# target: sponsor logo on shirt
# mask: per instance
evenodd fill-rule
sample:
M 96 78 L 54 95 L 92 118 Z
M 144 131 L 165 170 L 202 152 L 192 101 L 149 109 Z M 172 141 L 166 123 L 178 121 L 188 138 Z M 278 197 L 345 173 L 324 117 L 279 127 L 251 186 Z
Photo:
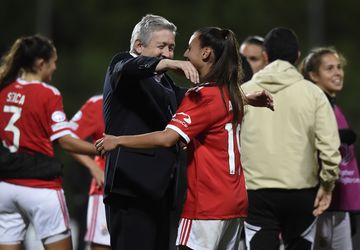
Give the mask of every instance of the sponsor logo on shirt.
M 53 112 L 53 113 L 51 117 L 52 121 L 56 122 L 56 123 L 65 121 L 66 117 L 65 113 L 62 111 L 57 111 Z

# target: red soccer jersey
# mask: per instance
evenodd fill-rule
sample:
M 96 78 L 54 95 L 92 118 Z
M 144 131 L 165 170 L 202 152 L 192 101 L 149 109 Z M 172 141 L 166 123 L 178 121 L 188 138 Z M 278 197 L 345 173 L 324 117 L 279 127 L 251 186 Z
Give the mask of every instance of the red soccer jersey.
M 230 104 L 227 91 L 224 87 L 224 99 L 223 101 L 219 87 L 212 85 L 206 85 L 188 91 L 175 115 L 174 115 L 167 128 L 175 130 L 188 143 L 188 164 L 187 168 L 188 188 L 187 195 L 183 211 L 181 217 L 191 219 L 228 219 L 247 216 L 248 203 L 244 177 L 240 161 L 239 142 L 240 124 L 232 125 L 232 114 L 229 110 Z
M 39 152 L 50 156 L 54 156 L 53 141 L 63 136 L 71 133 L 63 108 L 62 98 L 60 92 L 54 87 L 42 82 L 36 81 L 29 82 L 18 79 L 0 91 L 0 136 L 3 144 L 10 149 L 11 152 L 23 151 L 30 152 Z M 16 184 L 33 187 L 57 188 L 61 188 L 61 180 L 59 179 L 52 181 L 37 180 L 29 179 L 7 179 L 6 181 Z
M 74 132 L 79 138 L 84 139 L 91 137 L 94 142 L 102 137 L 104 132 L 105 127 L 103 119 L 103 100 L 102 96 L 98 95 L 99 96 L 94 96 L 89 99 L 74 116 L 71 120 L 70 124 Z M 103 194 L 103 188 L 97 188 L 95 179 L 93 179 L 91 185 L 89 193 L 90 195 L 99 194 Z M 96 155 L 95 160 L 103 171 L 105 168 L 105 159 Z

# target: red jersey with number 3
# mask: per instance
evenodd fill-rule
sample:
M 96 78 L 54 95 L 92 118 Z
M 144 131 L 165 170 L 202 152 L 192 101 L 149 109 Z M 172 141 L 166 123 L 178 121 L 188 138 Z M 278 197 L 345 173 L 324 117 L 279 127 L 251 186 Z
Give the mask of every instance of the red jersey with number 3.
M 240 160 L 239 143 L 240 123 L 232 124 L 232 118 L 231 105 L 229 101 L 227 88 L 223 88 L 224 96 L 223 100 L 219 86 L 209 84 L 192 89 L 188 91 L 176 113 L 166 128 L 175 130 L 188 144 L 188 164 L 187 168 L 188 188 L 187 195 L 183 211 L 181 217 L 191 219 L 228 219 L 242 217 L 246 217 L 248 204 L 244 176 Z
M 70 122 L 73 131 L 79 138 L 84 139 L 91 137 L 94 143 L 98 139 L 102 138 L 104 131 L 105 127 L 103 117 L 103 99 L 101 95 L 97 95 L 90 98 L 73 117 Z M 103 194 L 103 188 L 97 188 L 95 179 L 93 178 L 91 185 L 89 195 L 99 194 Z M 105 167 L 105 159 L 96 155 L 95 160 L 100 168 L 104 171 Z
M 0 137 L 3 144 L 13 152 L 21 151 L 30 152 L 39 152 L 52 157 L 54 156 L 53 141 L 65 135 L 72 134 L 63 109 L 63 104 L 60 92 L 53 86 L 37 81 L 29 82 L 18 79 L 0 91 Z M 5 181 L 15 184 L 33 187 L 54 188 L 61 188 L 61 180 L 57 179 L 53 181 L 27 179 L 21 180 L 8 179 Z

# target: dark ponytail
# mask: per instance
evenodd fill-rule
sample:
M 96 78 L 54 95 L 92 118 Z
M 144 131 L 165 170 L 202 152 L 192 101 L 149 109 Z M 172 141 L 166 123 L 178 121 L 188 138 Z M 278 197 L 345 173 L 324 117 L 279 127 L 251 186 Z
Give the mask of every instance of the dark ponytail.
M 23 37 L 17 39 L 12 46 L 8 53 L 4 55 L 1 61 L 0 70 L 0 91 L 15 80 L 19 76 L 22 71 L 29 72 L 36 72 L 35 63 L 36 59 L 40 58 L 47 62 L 48 62 L 55 52 L 55 48 L 51 40 L 45 37 L 38 35 Z
M 222 29 L 215 27 L 207 27 L 194 32 L 199 34 L 199 38 L 201 47 L 209 47 L 213 49 L 215 57 L 213 66 L 209 72 L 204 78 L 205 81 L 210 82 L 215 82 L 219 87 L 222 90 L 222 86 L 227 85 L 229 92 L 229 97 L 233 111 L 233 123 L 240 122 L 244 112 L 244 101 L 243 94 L 240 87 L 239 87 L 243 77 L 243 74 L 239 50 L 239 46 L 234 33 L 228 29 Z M 222 97 L 224 96 L 222 91 Z

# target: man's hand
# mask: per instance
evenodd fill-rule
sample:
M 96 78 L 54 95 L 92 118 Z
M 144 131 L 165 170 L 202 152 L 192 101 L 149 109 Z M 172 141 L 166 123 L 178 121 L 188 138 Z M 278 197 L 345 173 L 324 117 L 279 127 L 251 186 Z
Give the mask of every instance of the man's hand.
M 268 91 L 264 90 L 262 91 L 258 91 L 250 93 L 246 95 L 246 103 L 252 106 L 257 107 L 266 107 L 274 111 L 274 107 L 273 98 L 271 94 Z
M 112 135 L 108 135 L 104 133 L 104 137 L 97 140 L 95 144 L 96 149 L 101 156 L 103 156 L 108 152 L 116 148 L 117 146 L 117 137 Z
M 330 205 L 332 197 L 332 191 L 326 191 L 320 186 L 315 199 L 314 206 L 313 214 L 314 216 L 318 216 L 322 214 Z

